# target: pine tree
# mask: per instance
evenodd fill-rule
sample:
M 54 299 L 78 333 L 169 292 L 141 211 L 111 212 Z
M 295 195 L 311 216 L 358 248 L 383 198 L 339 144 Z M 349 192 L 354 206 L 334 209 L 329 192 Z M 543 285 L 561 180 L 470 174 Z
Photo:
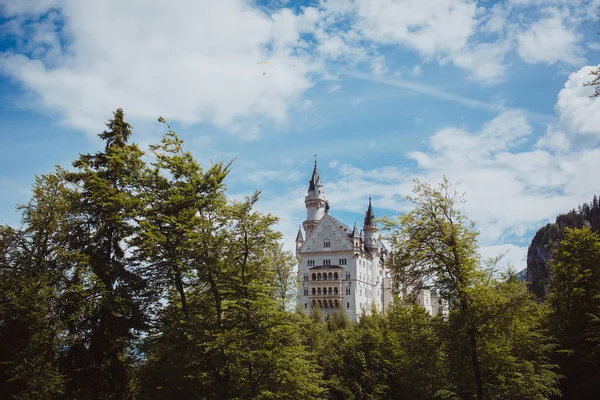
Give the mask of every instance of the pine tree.
M 4 397 L 20 399 L 56 399 L 63 391 L 66 378 L 59 370 L 57 355 L 66 344 L 63 338 L 73 315 L 73 305 L 69 298 L 71 266 L 77 259 L 77 254 L 69 249 L 69 234 L 71 226 L 70 211 L 73 193 L 65 187 L 64 171 L 59 168 L 55 173 L 36 177 L 31 199 L 27 204 L 19 207 L 22 213 L 22 226 L 18 230 L 4 225 L 0 227 L 0 330 L 0 384 Z
M 105 150 L 94 155 L 84 154 L 72 164 L 79 170 L 68 175 L 69 181 L 80 189 L 81 196 L 76 209 L 81 221 L 80 232 L 73 239 L 73 247 L 86 257 L 85 270 L 81 272 L 81 284 L 88 293 L 86 300 L 88 307 L 74 331 L 76 335 L 63 361 L 65 370 L 70 378 L 66 396 L 81 399 L 126 399 L 130 390 L 130 364 L 128 354 L 137 332 L 145 328 L 143 301 L 144 281 L 135 273 L 126 256 L 126 242 L 132 235 L 135 228 L 131 221 L 139 214 L 142 205 L 136 194 L 140 173 L 144 167 L 141 150 L 134 144 L 129 144 L 132 128 L 124 119 L 124 114 L 121 109 L 117 109 L 112 120 L 107 123 L 107 130 L 98 135 L 105 143 Z

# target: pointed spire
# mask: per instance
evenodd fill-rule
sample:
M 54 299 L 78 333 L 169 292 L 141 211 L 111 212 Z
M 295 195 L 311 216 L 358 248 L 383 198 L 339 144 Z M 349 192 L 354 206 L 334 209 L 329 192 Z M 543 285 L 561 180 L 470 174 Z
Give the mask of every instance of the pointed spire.
M 352 232 L 352 237 L 355 238 L 360 238 L 360 235 L 357 229 L 356 222 L 354 222 L 354 226 Z
M 300 226 L 299 225 L 298 234 L 297 232 L 296 242 L 304 242 L 304 240 L 302 230 Z
M 315 190 L 315 186 L 320 180 L 320 178 L 317 167 L 317 163 L 316 154 L 315 155 L 315 161 L 313 173 L 310 181 L 309 182 L 309 191 L 313 191 Z
M 374 214 L 372 208 L 371 199 L 371 195 L 369 195 L 369 203 L 367 211 L 365 216 L 364 223 L 365 226 L 375 225 L 376 223 Z

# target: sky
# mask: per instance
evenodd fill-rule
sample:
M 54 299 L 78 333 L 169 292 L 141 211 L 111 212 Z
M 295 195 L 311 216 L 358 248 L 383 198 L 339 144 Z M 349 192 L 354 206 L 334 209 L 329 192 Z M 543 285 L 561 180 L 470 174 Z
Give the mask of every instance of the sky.
M 231 198 L 241 198 L 257 189 L 263 191 L 257 209 L 279 216 L 286 247 L 293 248 L 298 225 L 307 217 L 303 202 L 316 154 L 331 213 L 348 224 L 361 223 L 371 194 L 376 217 L 393 216 L 411 209 L 404 197 L 411 192 L 414 177 L 435 184 L 445 174 L 466 193 L 465 214 L 476 222 L 483 257 L 506 253 L 501 266 L 512 265 L 518 270 L 525 268 L 527 248 L 537 229 L 600 192 L 600 180 L 593 172 L 600 170 L 600 101 L 590 97 L 594 88 L 582 87 L 600 61 L 600 0 L 324 0 L 302 1 L 185 0 L 107 0 L 92 2 L 76 0 L 0 0 L 0 223 L 19 224 L 15 205 L 27 202 L 35 175 L 51 172 L 56 164 L 66 167 L 81 154 L 103 148 L 97 136 L 119 106 L 135 129 L 131 139 L 146 149 L 166 132 L 156 119 L 162 115 L 185 141 L 185 147 L 203 164 L 235 160 L 227 184 Z

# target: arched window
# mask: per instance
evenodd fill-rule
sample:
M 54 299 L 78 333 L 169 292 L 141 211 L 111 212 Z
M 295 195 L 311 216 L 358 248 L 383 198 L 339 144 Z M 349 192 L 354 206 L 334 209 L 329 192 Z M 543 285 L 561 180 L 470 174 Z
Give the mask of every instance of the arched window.
M 337 295 L 338 293 L 338 288 L 336 287 L 334 287 L 334 294 Z
M 317 280 L 321 280 L 321 273 L 318 273 L 317 276 Z
M 317 294 L 320 295 L 321 295 L 321 288 L 318 288 L 317 290 Z
M 339 276 L 337 272 L 335 272 L 334 275 L 334 279 L 337 280 L 339 279 Z
M 339 305 L 338 300 L 336 300 L 334 301 L 335 307 L 335 308 L 339 308 Z
M 330 241 L 329 239 L 325 239 L 324 242 L 323 247 L 326 248 L 330 248 Z
M 333 292 L 332 288 L 330 287 L 329 286 L 328 293 L 329 294 L 331 295 Z
M 322 308 L 322 304 L 321 300 L 318 300 L 318 304 L 320 308 Z
M 313 281 L 316 280 L 316 275 L 314 272 L 312 275 L 312 279 Z
M 329 304 L 330 308 L 333 308 L 333 301 L 331 300 L 329 300 Z
M 328 274 L 328 279 L 331 280 L 333 279 L 333 275 L 330 271 Z
M 313 286 L 312 291 L 312 295 L 315 295 L 316 294 L 316 290 Z
M 312 307 L 315 307 L 316 305 L 316 300 L 313 300 L 312 303 Z
M 323 280 L 327 280 L 327 273 L 323 273 Z

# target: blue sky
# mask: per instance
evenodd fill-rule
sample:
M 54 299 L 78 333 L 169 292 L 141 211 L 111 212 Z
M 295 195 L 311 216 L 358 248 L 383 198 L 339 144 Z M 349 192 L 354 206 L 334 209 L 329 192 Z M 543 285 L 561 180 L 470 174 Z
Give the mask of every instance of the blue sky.
M 600 56 L 599 0 L 428 0 L 212 1 L 106 0 L 98 3 L 73 0 L 0 1 L 0 223 L 18 224 L 15 204 L 27 201 L 35 174 L 50 172 L 55 164 L 66 166 L 81 153 L 94 151 L 102 146 L 96 136 L 117 107 L 122 107 L 135 129 L 133 139 L 144 146 L 157 141 L 164 131 L 156 118 L 163 115 L 184 139 L 187 147 L 203 164 L 236 158 L 228 182 L 230 195 L 240 197 L 260 188 L 263 192 L 259 209 L 279 215 L 287 246 L 292 247 L 297 228 L 305 216 L 303 200 L 312 168 L 313 154 L 318 153 L 319 167 L 333 214 L 348 224 L 362 221 L 370 193 L 377 216 L 394 215 L 409 208 L 403 198 L 411 189 L 414 176 L 435 183 L 444 174 L 461 184 L 468 200 L 464 210 L 477 224 L 484 257 L 507 251 L 505 261 L 524 269 L 527 246 L 537 229 L 600 191 L 600 182 L 592 172 L 600 169 L 600 110 L 590 88 L 582 88 Z M 273 66 L 256 65 L 259 60 L 268 60 Z

